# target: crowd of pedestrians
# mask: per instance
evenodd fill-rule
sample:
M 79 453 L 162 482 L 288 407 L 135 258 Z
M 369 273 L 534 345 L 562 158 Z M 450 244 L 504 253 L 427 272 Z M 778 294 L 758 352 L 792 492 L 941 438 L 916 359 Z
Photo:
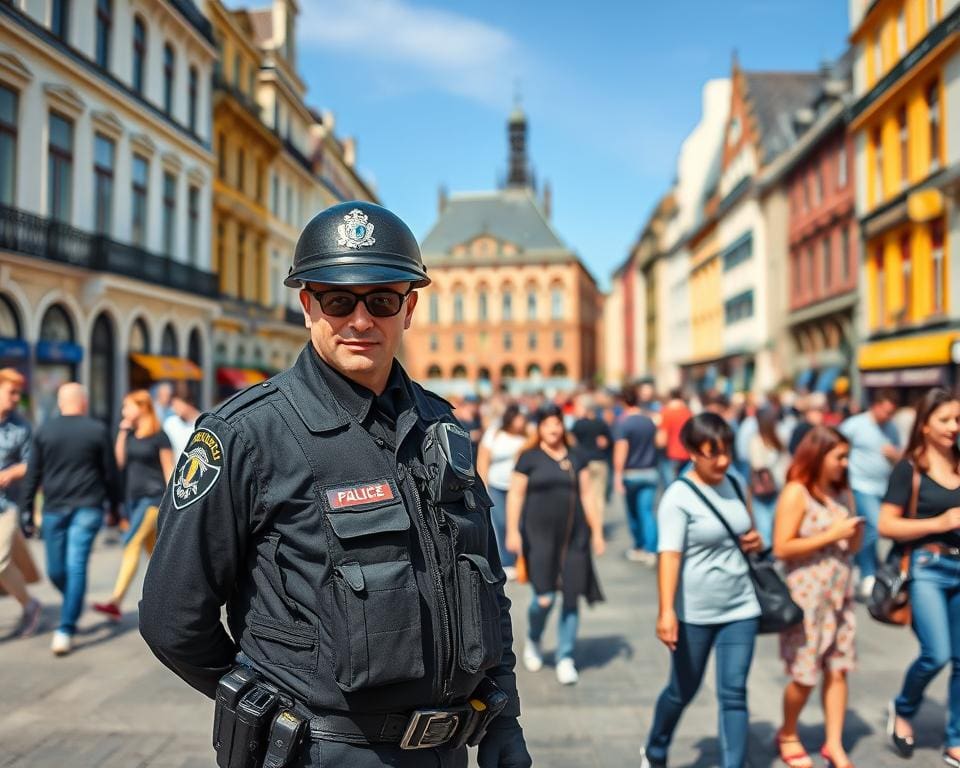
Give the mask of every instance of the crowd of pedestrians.
M 780 653 L 787 677 L 776 747 L 787 768 L 811 768 L 813 761 L 796 728 L 813 689 L 821 686 L 825 739 L 819 754 L 833 768 L 850 767 L 843 740 L 848 690 L 856 663 L 855 600 L 870 600 L 888 546 L 909 568 L 909 602 L 920 653 L 889 702 L 888 737 L 892 748 L 906 758 L 914 751 L 913 721 L 928 684 L 945 665 L 952 664 L 943 761 L 960 768 L 960 408 L 954 393 L 934 387 L 909 404 L 890 391 L 873 391 L 861 412 L 849 397 L 785 391 L 734 400 L 714 391 L 691 397 L 679 388 L 660 398 L 649 383 L 617 391 L 584 391 L 559 395 L 468 397 L 455 410 L 475 446 L 477 468 L 492 501 L 491 519 L 506 577 L 530 584 L 526 637 L 519 639 L 518 659 L 532 673 L 544 668 L 543 633 L 551 614 L 558 615 L 555 674 L 564 686 L 578 683 L 577 644 L 582 604 L 605 599 L 594 560 L 605 553 L 605 513 L 614 494 L 622 494 L 630 545 L 624 552 L 608 553 L 657 570 L 657 636 L 670 651 L 670 669 L 644 740 L 643 766 L 664 767 L 684 710 L 698 691 L 711 654 L 716 664 L 721 766 L 742 767 L 747 750 L 749 673 L 763 613 L 751 558 L 774 557 L 787 590 L 804 618 L 780 632 Z M 31 636 L 41 627 L 42 607 L 28 589 L 38 576 L 23 538 L 42 529 L 48 577 L 64 598 L 51 646 L 56 655 L 68 654 L 85 601 L 87 571 L 95 537 L 105 524 L 122 531 L 122 564 L 110 598 L 91 607 L 117 621 L 143 553 L 152 553 L 159 502 L 200 413 L 189 396 L 166 387 L 131 392 L 124 398 L 120 424 L 115 430 L 88 416 L 85 388 L 70 382 L 58 391 L 59 412 L 34 431 L 17 407 L 26 381 L 12 368 L 0 372 L 0 587 L 22 606 L 16 636 Z

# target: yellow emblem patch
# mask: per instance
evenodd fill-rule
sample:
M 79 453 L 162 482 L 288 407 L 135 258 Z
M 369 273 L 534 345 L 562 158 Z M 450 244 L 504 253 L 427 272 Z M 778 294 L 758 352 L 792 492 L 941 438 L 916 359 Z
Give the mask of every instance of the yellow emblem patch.
M 191 437 L 178 462 L 173 483 L 173 503 L 176 509 L 183 509 L 208 493 L 219 477 L 223 464 L 223 448 L 219 437 L 207 429 L 198 429 Z

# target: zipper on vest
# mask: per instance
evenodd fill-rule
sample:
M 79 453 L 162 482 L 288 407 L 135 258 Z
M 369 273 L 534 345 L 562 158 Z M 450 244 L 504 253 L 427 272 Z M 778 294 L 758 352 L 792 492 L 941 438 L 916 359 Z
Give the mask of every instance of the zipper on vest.
M 441 694 L 441 701 L 445 703 L 448 697 L 449 676 L 445 674 L 450 663 L 448 657 L 453 656 L 450 650 L 451 634 L 449 611 L 444 588 L 442 575 L 429 525 L 424 514 L 419 492 L 404 464 L 397 464 L 399 481 L 407 486 L 413 497 L 419 522 L 429 541 L 422 542 L 421 547 L 432 573 L 439 606 L 442 627 L 441 646 L 441 656 L 437 664 L 437 679 L 433 689 Z

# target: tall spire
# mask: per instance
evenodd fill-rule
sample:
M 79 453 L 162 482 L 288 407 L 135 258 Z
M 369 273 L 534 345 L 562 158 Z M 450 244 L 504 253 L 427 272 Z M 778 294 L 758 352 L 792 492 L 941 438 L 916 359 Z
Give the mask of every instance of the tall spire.
M 519 87 L 515 96 L 513 112 L 509 115 L 508 126 L 509 154 L 509 166 L 507 186 L 525 188 L 530 187 L 532 181 L 527 160 L 527 119 L 520 102 Z

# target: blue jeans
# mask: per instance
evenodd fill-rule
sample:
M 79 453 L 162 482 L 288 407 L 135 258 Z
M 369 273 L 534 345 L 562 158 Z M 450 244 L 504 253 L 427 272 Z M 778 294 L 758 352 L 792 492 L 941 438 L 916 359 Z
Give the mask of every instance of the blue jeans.
M 651 481 L 624 478 L 627 523 L 636 548 L 652 553 L 657 552 L 657 526 L 654 510 L 657 488 L 655 474 Z
M 926 687 L 948 662 L 952 662 L 948 698 L 948 718 L 945 739 L 947 748 L 960 746 L 960 560 L 945 557 L 920 549 L 912 554 L 910 593 L 913 617 L 913 630 L 920 644 L 920 655 L 908 669 L 901 692 L 895 701 L 896 713 L 903 718 L 912 719 L 918 710 Z
M 664 455 L 661 455 L 658 460 L 658 464 L 657 468 L 660 476 L 660 483 L 664 492 L 670 484 L 679 477 L 682 467 L 687 462 L 668 458 Z
M 668 684 L 658 698 L 646 751 L 651 759 L 664 762 L 676 727 L 685 708 L 693 698 L 701 683 L 711 649 L 716 647 L 716 667 L 720 746 L 722 768 L 742 768 L 745 758 L 748 734 L 747 679 L 752 660 L 759 619 L 749 619 L 716 625 L 699 625 L 680 622 L 676 650 L 672 653 L 671 676 Z
M 752 502 L 752 509 L 756 528 L 762 539 L 765 547 L 771 547 L 773 543 L 772 541 L 775 511 L 778 499 L 778 495 L 775 495 L 763 498 L 754 496 Z
M 863 542 L 860 550 L 855 557 L 855 561 L 860 571 L 860 579 L 875 576 L 878 562 L 877 554 L 878 532 L 877 528 L 882 497 L 854 490 L 853 493 L 856 510 L 855 514 L 865 518 Z
M 45 543 L 48 575 L 51 581 L 64 596 L 59 630 L 71 636 L 75 632 L 77 621 L 82 611 L 86 588 L 88 561 L 94 540 L 103 520 L 102 508 L 82 507 L 70 509 L 45 509 L 43 515 L 43 534 Z
M 579 623 L 579 615 L 578 610 L 576 606 L 572 608 L 562 607 L 558 628 L 558 635 L 557 648 L 555 656 L 556 661 L 573 657 Z M 545 628 L 546 622 L 557 597 L 557 593 L 548 593 L 540 596 L 535 593 L 528 609 L 528 637 L 533 641 L 539 643 Z M 549 598 L 549 602 L 545 605 L 540 604 L 540 598 Z
M 488 485 L 487 490 L 494 505 L 491 509 L 491 520 L 494 530 L 502 567 L 509 567 L 515 565 L 516 556 L 505 548 L 506 520 L 506 502 L 507 492 Z

